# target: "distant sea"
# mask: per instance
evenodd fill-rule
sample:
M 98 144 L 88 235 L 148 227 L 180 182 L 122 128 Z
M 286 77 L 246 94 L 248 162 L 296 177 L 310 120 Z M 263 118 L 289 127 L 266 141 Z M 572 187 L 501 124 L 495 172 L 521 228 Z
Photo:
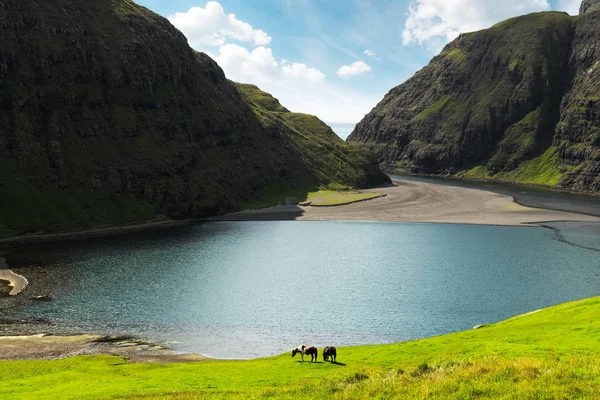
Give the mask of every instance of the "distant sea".
M 343 139 L 346 140 L 349 135 L 351 134 L 354 129 L 356 125 L 356 123 L 329 123 L 328 121 L 327 125 L 329 125 L 335 133 Z

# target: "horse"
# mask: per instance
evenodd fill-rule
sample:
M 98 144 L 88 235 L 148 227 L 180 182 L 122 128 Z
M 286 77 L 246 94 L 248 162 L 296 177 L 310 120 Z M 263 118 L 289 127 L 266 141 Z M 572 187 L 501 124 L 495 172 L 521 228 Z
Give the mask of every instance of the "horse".
M 336 362 L 336 358 L 337 352 L 335 347 L 331 346 L 332 347 L 325 347 L 323 351 L 323 357 L 324 361 L 326 361 L 330 358 L 331 362 Z
M 317 348 L 313 346 L 309 347 L 305 345 L 302 345 L 292 349 L 292 356 L 293 358 L 296 354 L 300 353 L 302 361 L 303 363 L 304 361 L 304 355 L 310 355 L 311 357 L 311 362 L 317 362 L 318 352 Z

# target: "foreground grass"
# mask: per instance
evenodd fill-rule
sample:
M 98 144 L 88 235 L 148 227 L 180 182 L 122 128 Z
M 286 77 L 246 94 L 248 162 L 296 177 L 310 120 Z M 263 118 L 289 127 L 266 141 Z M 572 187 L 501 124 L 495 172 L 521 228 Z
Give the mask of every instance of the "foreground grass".
M 600 326 L 597 322 L 600 316 L 600 298 L 566 304 L 518 317 L 480 329 L 407 343 L 346 348 L 338 349 L 338 360 L 341 364 L 298 362 L 286 354 L 276 357 L 246 361 L 214 361 L 198 363 L 161 365 L 151 364 L 128 364 L 123 358 L 110 356 L 84 356 L 55 361 L 9 361 L 0 363 L 0 391 L 2 399 L 136 398 L 145 399 L 194 399 L 206 397 L 251 398 L 391 398 L 463 399 L 472 398 L 522 398 L 549 399 L 596 398 L 600 384 Z

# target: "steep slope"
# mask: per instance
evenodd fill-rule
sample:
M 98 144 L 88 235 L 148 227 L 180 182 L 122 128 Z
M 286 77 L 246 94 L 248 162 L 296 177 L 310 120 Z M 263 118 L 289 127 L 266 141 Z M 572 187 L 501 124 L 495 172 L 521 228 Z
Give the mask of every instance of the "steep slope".
M 582 191 L 600 191 L 600 0 L 593 2 L 589 0 L 585 14 L 579 17 L 577 22 L 573 48 L 570 60 L 572 79 L 572 88 L 563 100 L 561 111 L 561 119 L 556 131 L 556 141 L 558 145 L 561 170 L 564 174 L 561 182 L 563 186 Z
M 354 144 L 347 143 L 337 136 L 330 127 L 316 117 L 311 115 L 291 112 L 281 105 L 277 99 L 262 91 L 254 85 L 244 84 L 237 84 L 238 88 L 261 121 L 264 128 L 274 134 L 278 134 L 290 149 L 299 156 L 303 163 L 314 170 L 317 179 L 311 183 L 328 182 L 331 187 L 352 188 L 369 187 L 391 181 L 379 168 L 376 157 L 368 151 Z
M 235 210 L 273 182 L 311 180 L 323 184 L 331 183 L 318 167 L 309 164 L 278 134 L 266 129 L 232 83 L 227 80 L 218 65 L 207 56 L 190 49 L 184 36 L 165 19 L 128 0 L 57 0 L 50 2 L 38 0 L 6 0 L 0 6 L 0 197 L 0 237 L 30 233 L 78 230 L 98 226 L 109 226 L 149 220 L 162 216 L 177 218 L 208 216 Z M 352 178 L 348 182 L 370 184 L 368 180 L 358 181 Z M 357 163 L 348 167 L 363 168 Z
M 598 129 L 597 106 L 593 101 L 597 79 L 588 74 L 597 60 L 596 46 L 599 42 L 596 6 L 597 0 L 589 0 L 587 11 L 580 19 L 556 12 L 538 13 L 511 19 L 479 32 L 464 34 L 444 48 L 441 54 L 405 83 L 391 90 L 379 104 L 359 123 L 349 139 L 375 151 L 385 170 L 430 174 L 449 175 L 563 186 L 581 190 L 599 190 L 590 177 L 597 173 L 597 153 L 589 147 L 595 140 L 591 132 Z M 584 159 L 591 162 L 589 167 L 582 168 L 576 163 Z M 571 126 L 575 121 L 588 126 L 584 129 Z M 582 91 L 589 93 L 582 98 Z

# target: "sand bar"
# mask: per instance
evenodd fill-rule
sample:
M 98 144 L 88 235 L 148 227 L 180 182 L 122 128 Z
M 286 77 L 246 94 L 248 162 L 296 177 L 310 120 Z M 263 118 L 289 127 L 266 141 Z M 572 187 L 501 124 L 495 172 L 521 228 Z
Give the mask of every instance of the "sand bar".
M 0 280 L 9 281 L 13 288 L 9 294 L 14 296 L 20 293 L 28 284 L 28 282 L 26 278 L 11 271 L 6 263 L 6 259 L 0 257 Z
M 542 222 L 565 221 L 600 222 L 600 217 L 567 212 L 524 207 L 516 203 L 512 197 L 483 190 L 443 185 L 427 182 L 395 181 L 393 186 L 371 189 L 376 192 L 385 193 L 386 197 L 348 205 L 324 208 L 320 207 L 280 206 L 232 214 L 211 219 L 213 220 L 228 221 L 301 220 L 308 221 L 365 221 L 388 222 L 418 222 L 517 226 L 535 226 Z

